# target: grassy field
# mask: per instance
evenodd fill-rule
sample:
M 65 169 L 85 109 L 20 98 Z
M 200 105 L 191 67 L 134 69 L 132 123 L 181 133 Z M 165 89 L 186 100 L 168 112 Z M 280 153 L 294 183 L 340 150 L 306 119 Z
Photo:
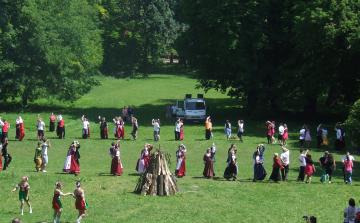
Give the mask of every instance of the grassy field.
M 25 222 L 51 222 L 53 211 L 51 204 L 55 181 L 63 182 L 63 192 L 72 192 L 75 188 L 75 181 L 80 180 L 89 204 L 88 215 L 82 222 L 247 222 L 303 222 L 302 215 L 315 215 L 319 222 L 343 222 L 342 215 L 350 197 L 358 201 L 360 197 L 357 193 L 360 179 L 358 173 L 360 169 L 356 160 L 353 186 L 345 185 L 342 180 L 341 159 L 345 152 L 335 152 L 332 145 L 335 139 L 335 131 L 329 128 L 330 147 L 326 149 L 334 154 L 338 168 L 333 175 L 333 185 L 319 183 L 321 172 L 318 162 L 315 163 L 317 171 L 313 176 L 313 183 L 309 185 L 296 181 L 299 169 L 299 152 L 298 137 L 299 127 L 307 121 L 297 117 L 273 117 L 250 119 L 242 114 L 241 100 L 233 100 L 213 90 L 205 94 L 214 125 L 214 139 L 205 141 L 205 126 L 201 124 L 185 124 L 183 143 L 187 146 L 186 161 L 186 177 L 177 180 L 181 192 L 171 197 L 145 197 L 132 193 L 140 176 L 135 170 L 136 162 L 145 143 L 153 143 L 173 155 L 170 170 L 174 172 L 176 163 L 175 154 L 179 142 L 174 141 L 174 122 L 165 122 L 165 107 L 167 103 L 173 103 L 178 99 L 183 99 L 186 93 L 196 94 L 204 92 L 194 89 L 197 80 L 185 76 L 163 75 L 152 75 L 145 79 L 121 79 L 105 78 L 101 80 L 101 85 L 94 88 L 91 92 L 72 104 L 54 102 L 50 100 L 39 100 L 32 104 L 26 113 L 5 112 L 7 104 L 0 105 L 1 118 L 6 119 L 11 123 L 8 151 L 14 157 L 9 169 L 0 172 L 0 222 L 11 222 L 12 218 L 20 216 Z M 281 148 L 278 144 L 266 146 L 264 164 L 269 176 L 262 182 L 252 182 L 252 155 L 257 145 L 266 141 L 264 122 L 269 119 L 288 124 L 289 130 L 290 167 L 289 182 L 274 183 L 268 180 L 272 170 L 272 159 L 274 152 L 281 153 Z M 115 140 L 111 132 L 115 125 L 111 121 L 113 117 L 121 114 L 121 108 L 131 104 L 134 108 L 134 116 L 139 119 L 138 141 L 131 141 L 131 128 L 128 122 L 125 127 L 125 138 L 121 143 L 121 158 L 124 168 L 124 175 L 115 178 L 109 174 L 111 161 L 108 151 L 110 144 Z M 45 136 L 51 140 L 51 146 L 48 150 L 49 162 L 46 173 L 36 172 L 33 160 L 34 152 L 37 145 L 36 134 L 36 117 L 39 112 L 48 126 L 48 117 L 51 112 L 63 115 L 66 126 L 66 139 L 57 139 L 55 133 L 46 132 Z M 81 174 L 77 176 L 61 173 L 69 145 L 76 139 L 81 143 Z M 18 193 L 9 193 L 25 174 L 29 176 L 30 198 L 34 214 L 29 214 L 25 205 L 24 216 L 20 215 Z M 234 182 L 224 180 L 223 175 L 226 165 L 227 152 L 231 143 L 236 143 L 238 150 L 237 156 L 239 167 L 238 180 Z M 216 177 L 207 180 L 202 176 L 203 166 L 202 157 L 213 142 L 217 145 L 216 162 L 214 166 Z M 226 118 L 233 123 L 233 134 L 237 131 L 236 124 L 238 119 L 245 120 L 244 144 L 237 141 L 227 141 L 223 131 Z M 73 197 L 61 197 L 64 208 L 60 222 L 75 222 L 77 218 Z M 100 140 L 97 119 L 98 115 L 105 116 L 109 124 L 110 140 Z M 14 140 L 15 120 L 20 115 L 25 121 L 25 140 L 21 142 Z M 154 143 L 151 122 L 153 118 L 161 118 L 161 141 Z M 85 140 L 81 139 L 82 124 L 80 119 L 83 114 L 90 120 L 91 138 Z M 310 151 L 315 162 L 323 153 L 324 149 L 315 149 L 316 136 L 313 130 L 312 135 L 313 139 Z M 319 119 L 314 123 L 309 123 L 314 129 L 321 121 L 332 127 L 334 123 Z M 347 149 L 351 150 L 349 140 Z M 355 153 L 355 160 L 359 159 Z

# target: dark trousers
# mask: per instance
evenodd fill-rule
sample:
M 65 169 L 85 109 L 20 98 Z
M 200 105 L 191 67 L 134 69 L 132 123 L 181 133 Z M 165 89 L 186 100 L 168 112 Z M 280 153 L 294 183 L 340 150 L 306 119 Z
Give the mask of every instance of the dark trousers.
M 41 139 L 42 139 L 44 135 L 44 131 L 42 130 L 38 130 L 38 138 Z
M 211 133 L 210 129 L 206 129 L 206 140 L 209 140 L 211 135 Z
M 8 132 L 2 132 L 2 141 L 4 141 L 7 137 L 8 139 Z
M 136 137 L 136 133 L 137 131 L 136 130 L 132 130 L 131 134 L 133 137 L 134 140 Z
M 283 169 L 281 169 L 282 180 L 284 181 L 287 181 L 288 179 L 289 165 L 286 166 L 285 165 Z
M 344 181 L 345 182 L 346 182 L 345 177 L 345 165 L 343 165 L 342 168 L 343 175 Z
M 329 181 L 331 181 L 332 175 L 332 168 L 326 168 L 326 174 L 329 175 Z
M 242 143 L 242 140 L 243 142 L 242 135 L 243 132 L 238 131 L 237 135 Z
M 304 176 L 305 167 L 301 166 L 300 167 L 300 172 L 299 170 L 298 180 L 303 181 L 304 181 L 305 174 Z
M 300 142 L 300 146 L 303 147 L 304 147 L 304 139 L 300 139 L 299 142 Z
M 65 138 L 65 127 L 60 127 L 60 134 L 59 138 L 61 139 L 62 137 Z
M 317 136 L 317 148 L 320 148 L 321 143 L 323 142 L 322 137 L 323 136 Z
M 180 132 L 175 131 L 175 139 L 176 141 L 180 140 Z
M 267 135 L 268 144 L 272 143 L 271 142 L 271 137 L 272 139 L 271 135 Z
M 337 138 L 334 144 L 335 150 L 338 151 L 340 150 L 340 142 L 342 142 L 338 139 Z
M 3 170 L 7 170 L 6 169 L 12 160 L 12 156 L 11 158 L 10 154 L 6 153 L 5 155 L 3 152 L 4 160 L 5 160 L 4 163 Z
M 55 122 L 50 122 L 50 132 L 54 132 L 55 130 Z

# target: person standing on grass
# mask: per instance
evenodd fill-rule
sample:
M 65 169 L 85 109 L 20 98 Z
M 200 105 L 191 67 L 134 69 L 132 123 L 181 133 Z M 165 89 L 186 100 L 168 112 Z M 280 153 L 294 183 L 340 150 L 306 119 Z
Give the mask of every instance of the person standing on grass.
M 355 161 L 355 158 L 351 155 L 350 154 L 349 150 L 348 152 L 347 150 L 346 154 L 342 159 L 343 166 L 342 167 L 344 182 L 346 181 L 345 178 L 345 168 L 344 161 L 347 160 L 348 155 L 350 159 L 350 161 Z
M 44 136 L 44 132 L 46 131 L 45 127 L 45 123 L 41 120 L 40 115 L 39 113 L 37 119 L 38 123 L 37 127 L 38 133 L 38 140 L 42 140 Z
M 154 134 L 153 132 L 154 141 L 158 141 L 160 140 L 159 137 L 160 126 L 158 122 L 158 120 L 154 119 L 152 119 L 152 124 L 154 127 Z
M 174 103 L 172 107 L 171 108 L 174 122 L 176 120 L 177 116 L 176 112 L 177 114 L 177 107 L 175 103 Z
M 216 150 L 217 150 L 214 142 L 212 148 L 211 146 L 211 151 L 213 163 L 216 163 L 216 157 L 215 159 Z
M 209 140 L 211 135 L 211 122 L 210 117 L 209 115 L 206 119 L 205 124 L 206 130 L 206 134 L 205 136 L 206 140 Z
M 45 138 L 43 138 L 43 143 L 41 144 L 42 148 L 42 160 L 43 162 L 42 166 L 43 166 L 41 170 L 40 171 L 44 172 L 48 172 L 46 170 L 46 167 L 48 163 L 47 148 L 50 148 L 51 146 L 50 141 Z
M 87 120 L 84 116 L 84 114 L 81 118 L 83 126 L 82 134 L 82 138 L 85 139 L 87 139 L 89 134 L 88 130 L 89 126 L 89 122 Z
M 235 155 L 235 153 L 232 149 L 232 151 L 230 151 L 229 158 L 227 162 L 228 164 L 224 172 L 224 178 L 228 179 L 226 180 L 231 180 L 231 178 L 234 182 L 236 179 L 236 177 L 238 172 L 237 159 Z
M 316 172 L 315 166 L 314 166 L 311 155 L 307 153 L 310 151 L 308 149 L 305 154 L 306 158 L 306 165 L 305 169 L 304 174 L 307 175 L 306 183 L 308 183 L 308 180 L 310 185 L 311 183 L 311 176 L 313 172 Z
M 38 173 L 40 171 L 42 164 L 42 153 L 41 144 L 39 141 L 38 146 L 38 147 L 35 151 L 34 161 L 36 165 L 36 167 L 35 167 Z
M 157 121 L 159 125 L 158 138 L 159 142 L 160 140 L 160 136 L 161 130 L 160 125 L 161 127 L 160 119 L 157 119 Z
M 8 138 L 5 138 L 5 139 L 2 145 L 1 144 L 2 150 L 2 155 L 4 158 L 3 172 L 5 169 L 6 171 L 6 169 L 11 162 L 12 161 L 12 157 L 11 156 L 8 152 L 7 145 L 8 147 Z
M 132 117 L 132 125 L 133 129 L 131 133 L 132 137 L 133 135 L 133 139 L 135 142 L 138 136 L 137 135 L 138 126 L 137 119 L 134 117 Z
M 76 159 L 75 156 L 77 149 L 81 148 L 80 147 L 80 145 L 78 141 L 75 141 L 70 145 L 64 165 L 63 170 L 63 172 L 74 173 L 76 177 L 80 173 L 80 169 Z M 76 146 L 77 144 L 78 146 L 78 147 Z
M 301 148 L 304 148 L 304 143 L 306 130 L 305 129 L 305 125 L 303 126 L 302 127 L 300 131 L 300 139 L 299 140 Z
M 31 203 L 30 205 L 29 198 L 29 191 L 30 187 L 28 183 L 27 184 L 28 178 L 29 177 L 25 176 L 22 179 L 22 181 L 16 185 L 16 186 L 11 192 L 11 193 L 15 192 L 18 188 L 20 188 L 19 193 L 19 199 L 21 203 L 21 215 L 23 215 L 23 211 L 24 203 L 26 200 L 28 207 L 29 205 L 29 211 L 30 215 L 32 212 Z
M 281 163 L 284 168 L 281 168 L 281 173 L 283 182 L 284 181 L 288 181 L 288 176 L 290 160 L 289 154 L 290 156 L 290 151 L 286 148 L 282 147 L 283 153 L 281 155 L 280 160 L 281 158 Z
M 112 143 L 112 147 L 109 150 L 109 154 L 111 155 L 112 159 L 111 168 L 111 172 L 109 172 L 115 176 L 120 176 L 123 172 L 123 168 L 120 157 L 120 150 L 119 152 L 120 145 L 120 140 L 118 140 L 116 144 L 114 143 Z
M 329 144 L 328 137 L 327 139 L 328 133 L 328 132 L 325 125 L 322 125 L 322 141 L 321 145 L 325 147 L 324 148 Z
M 317 148 L 320 148 L 321 143 L 322 145 L 322 139 L 323 141 L 322 136 L 322 127 L 323 129 L 322 124 L 320 124 L 317 128 Z
M 284 124 L 284 128 L 283 141 L 283 145 L 286 146 L 287 146 L 287 141 L 285 141 L 289 138 L 288 135 L 288 131 L 287 124 Z
M 171 112 L 172 110 L 170 104 L 168 103 L 165 109 L 166 113 L 166 121 L 172 122 L 171 121 Z
M 52 112 L 51 115 L 49 117 L 50 121 L 50 125 L 48 126 L 50 126 L 50 130 L 48 131 L 53 132 L 55 131 L 55 122 L 56 118 Z
M 321 182 L 325 183 L 326 181 L 326 176 L 327 178 L 326 172 L 326 168 L 325 161 L 328 157 L 329 153 L 328 151 L 325 151 L 323 156 L 321 156 L 320 160 L 319 158 L 319 163 L 323 171 L 322 170 L 322 175 L 320 179 L 320 183 Z
M 129 104 L 128 106 L 128 110 L 127 108 L 128 113 L 128 117 L 132 120 L 133 116 L 133 109 Z
M 208 148 L 206 153 L 204 154 L 203 161 L 205 165 L 204 168 L 203 174 L 206 178 L 210 178 L 215 176 L 215 174 L 213 168 L 213 162 L 211 158 L 211 150 L 212 149 Z
M 180 147 L 179 148 L 177 152 L 176 151 L 177 163 L 175 171 L 175 175 L 178 177 L 182 177 L 186 175 L 185 160 L 185 152 L 187 151 L 185 145 L 182 144 L 178 146 Z
M 237 135 L 239 137 L 239 141 L 243 142 L 242 135 L 244 131 L 244 121 L 242 120 L 238 120 L 238 125 L 239 127 Z
M 257 148 L 257 149 L 253 155 L 254 165 L 253 163 L 254 176 L 253 181 L 255 182 L 258 180 L 262 180 L 266 178 L 267 173 L 263 165 L 264 160 L 263 155 L 263 154 L 265 151 L 265 145 L 263 144 L 259 144 Z
M 310 143 L 312 140 L 310 133 L 310 126 L 307 126 L 306 129 L 306 133 L 305 140 L 307 143 L 307 147 L 310 148 Z
M 10 128 L 10 124 L 4 119 L 4 121 L 2 125 L 2 142 L 4 142 L 4 140 L 8 138 L 8 129 Z
M 105 117 L 100 118 L 102 117 L 100 116 L 97 118 L 99 119 L 100 127 L 100 133 L 101 139 L 107 139 L 108 137 L 108 124 L 105 119 Z
M 283 170 L 281 169 L 285 168 L 280 164 L 280 162 L 278 158 L 278 153 L 274 153 L 273 164 L 273 170 L 271 175 L 269 179 L 270 179 L 276 182 L 281 181 L 281 179 L 279 169 Z
M 304 176 L 306 175 L 304 175 L 306 164 L 306 157 L 304 153 L 304 150 L 302 149 L 300 149 L 300 154 L 299 158 L 300 164 L 300 169 L 299 174 L 297 180 L 297 181 L 301 181 L 302 183 L 304 180 Z
M 149 165 L 149 160 L 151 156 L 151 150 L 153 149 L 153 145 L 147 143 L 146 142 L 145 147 L 141 152 L 141 156 L 138 160 L 137 164 L 136 169 L 141 175 L 143 173 L 148 169 Z
M 225 131 L 224 131 L 227 138 L 228 141 L 231 137 L 231 124 L 228 119 L 227 121 L 226 119 L 225 127 Z
M 65 128 L 64 121 L 61 114 L 57 116 L 58 125 L 57 126 L 57 134 L 60 140 L 61 138 L 65 139 Z
M 278 140 L 281 146 L 283 146 L 284 145 L 283 140 L 284 131 L 284 127 L 282 123 L 280 123 L 279 128 Z
M 345 183 L 348 184 L 348 182 L 351 186 L 352 184 L 352 180 L 351 175 L 352 177 L 353 162 L 350 157 L 350 155 L 347 155 L 345 160 L 343 161 L 342 161 L 344 165 L 345 179 Z
M 19 135 L 17 135 L 17 138 L 20 140 L 18 141 L 22 141 L 25 135 L 24 126 L 23 120 L 24 121 L 20 116 L 19 116 L 17 120 L 15 121 L 19 123 Z
M 329 184 L 333 183 L 331 181 L 332 177 L 332 173 L 333 169 L 335 172 L 336 168 L 336 165 L 335 160 L 332 154 L 330 153 L 325 161 L 326 175 L 328 176 L 329 180 Z
M 64 196 L 70 195 L 74 196 L 74 194 L 70 193 L 68 193 L 64 194 L 60 191 L 62 187 L 62 183 L 60 182 L 56 182 L 55 184 L 56 188 L 53 194 L 54 195 L 53 197 L 52 206 L 54 210 L 53 220 L 52 223 L 60 223 L 60 219 L 63 206 L 62 205 L 60 200 L 60 196 Z
M 115 117 L 113 120 L 113 121 L 115 124 L 114 130 L 113 132 L 115 136 L 115 138 L 120 139 L 121 135 L 120 122 L 120 117 Z
M 78 181 L 76 182 L 77 190 L 76 188 L 73 194 L 73 197 L 76 198 L 75 204 L 76 208 L 79 212 L 78 218 L 76 222 L 76 223 L 80 223 L 82 219 L 86 216 L 86 210 L 88 209 L 88 205 L 85 199 L 85 195 L 83 190 L 81 189 L 81 185 L 80 181 Z
M 272 126 L 271 132 L 272 130 L 271 141 L 272 139 L 272 144 L 276 144 L 277 140 L 276 142 L 275 135 L 275 121 L 270 122 L 272 123 L 272 124 L 271 128 Z
M 336 132 L 336 140 L 334 144 L 335 149 L 336 151 L 340 151 L 340 144 L 342 140 L 342 135 L 340 127 L 337 123 L 335 127 L 336 128 L 334 128 Z
M 183 140 L 184 139 L 183 128 L 183 120 L 180 120 L 180 125 L 181 123 L 180 130 L 180 138 L 178 139 Z
M 358 211 L 357 207 L 355 207 L 355 200 L 352 198 L 350 198 L 349 201 L 349 206 L 345 208 L 344 214 L 345 220 L 344 218 L 344 223 L 354 223 L 355 221 L 356 216 Z
M 269 121 L 268 120 L 265 124 L 266 128 L 267 140 L 269 145 L 271 143 L 272 133 L 272 123 Z
M 175 123 L 175 141 L 181 140 L 180 139 L 180 131 L 182 124 L 180 121 L 180 119 L 178 119 Z

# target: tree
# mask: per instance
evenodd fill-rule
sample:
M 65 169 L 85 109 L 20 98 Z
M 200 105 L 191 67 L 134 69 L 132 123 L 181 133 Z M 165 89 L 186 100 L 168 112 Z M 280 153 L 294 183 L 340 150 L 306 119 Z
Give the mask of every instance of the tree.
M 347 135 L 349 135 L 352 140 L 353 141 L 358 145 L 360 145 L 360 99 L 356 101 L 350 110 L 348 118 L 345 122 L 344 124 L 346 127 L 347 131 Z
M 163 55 L 167 54 L 172 43 L 177 38 L 179 29 L 181 28 L 181 24 L 174 19 L 175 15 L 175 8 L 178 4 L 176 0 L 123 0 L 119 1 L 111 0 L 105 0 L 101 3 L 103 8 L 107 10 L 109 16 L 103 20 L 104 29 L 105 31 L 103 35 L 104 43 L 104 62 L 102 68 L 104 73 L 109 74 L 132 76 L 137 71 L 148 72 L 149 68 L 155 65 Z
M 91 86 L 97 83 L 92 76 L 99 74 L 98 68 L 102 61 L 101 32 L 99 28 L 98 10 L 95 3 L 90 1 L 56 0 L 49 1 L 33 0 L 0 0 L 0 12 L 1 28 L 0 44 L 2 51 L 0 65 L 0 75 L 1 89 L 0 100 L 21 96 L 24 105 L 40 96 L 53 96 L 58 99 L 73 101 L 90 90 Z

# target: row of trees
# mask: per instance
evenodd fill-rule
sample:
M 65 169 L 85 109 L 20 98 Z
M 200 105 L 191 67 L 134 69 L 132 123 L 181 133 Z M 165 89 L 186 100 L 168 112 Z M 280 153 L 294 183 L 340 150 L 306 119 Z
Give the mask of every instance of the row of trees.
M 240 97 L 246 100 L 248 109 L 252 111 L 280 110 L 284 108 L 303 109 L 306 115 L 314 115 L 319 97 L 327 96 L 327 105 L 339 103 L 353 103 L 360 95 L 359 66 L 359 16 L 360 4 L 358 0 L 315 1 L 301 0 L 285 0 L 281 1 L 269 0 L 225 0 L 217 1 L 194 0 L 0 0 L 0 101 L 20 96 L 24 104 L 41 96 L 50 95 L 58 99 L 74 101 L 97 83 L 93 76 L 101 74 L 132 77 L 136 72 L 147 72 L 159 63 L 159 58 L 175 50 L 181 57 L 186 57 L 191 66 L 198 74 L 199 86 L 206 90 L 215 89 L 226 92 L 232 97 Z

